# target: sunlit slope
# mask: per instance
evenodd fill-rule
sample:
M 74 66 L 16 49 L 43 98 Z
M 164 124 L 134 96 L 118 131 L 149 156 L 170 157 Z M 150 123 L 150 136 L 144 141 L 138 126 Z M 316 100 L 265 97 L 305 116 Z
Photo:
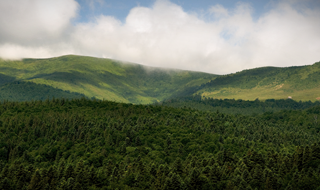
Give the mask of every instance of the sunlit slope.
M 312 65 L 305 66 L 281 68 L 271 67 L 255 68 L 257 69 L 246 70 L 233 74 L 222 76 L 220 76 L 208 83 L 203 85 L 192 93 L 200 94 L 205 97 L 220 98 L 251 100 L 258 98 L 261 100 L 268 99 L 284 99 L 291 97 L 295 100 L 300 100 L 305 101 L 309 100 L 314 101 L 320 98 L 320 61 Z
M 42 84 L 66 91 L 81 93 L 90 98 L 93 97 L 100 99 L 112 100 L 120 102 L 141 103 L 150 103 L 163 100 L 185 91 L 185 89 L 196 87 L 215 78 L 216 75 L 189 71 L 167 70 L 156 68 L 146 67 L 136 64 L 125 64 L 114 60 L 71 55 L 47 59 L 25 59 L 21 61 L 8 61 L 0 60 L 0 76 L 8 82 L 3 81 L 1 85 L 17 80 L 32 82 L 38 84 Z

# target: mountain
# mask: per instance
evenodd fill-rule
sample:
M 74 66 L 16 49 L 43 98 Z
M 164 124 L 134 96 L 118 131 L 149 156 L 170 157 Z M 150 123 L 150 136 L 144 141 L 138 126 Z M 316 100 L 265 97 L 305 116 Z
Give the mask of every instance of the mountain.
M 291 98 L 295 100 L 309 101 L 307 100 L 315 101 L 320 99 L 320 61 L 311 65 L 282 68 L 272 67 L 267 67 L 252 69 L 217 77 L 209 82 L 200 86 L 189 93 L 189 95 L 195 94 L 199 94 L 205 97 L 221 99 L 234 99 L 253 100 L 258 99 L 262 100 L 269 99 L 284 99 Z
M 17 84 L 11 83 L 17 81 L 37 84 L 46 85 L 46 88 L 51 87 L 54 89 L 59 89 L 64 91 L 65 95 L 69 93 L 79 93 L 91 98 L 104 99 L 127 103 L 141 103 L 146 104 L 161 101 L 168 98 L 179 95 L 187 89 L 197 87 L 214 79 L 218 75 L 196 72 L 155 68 L 129 63 L 123 63 L 114 60 L 72 55 L 46 59 L 25 59 L 18 61 L 12 61 L 0 60 L 0 86 L 6 85 L 6 94 L 3 90 L 4 87 L 0 88 L 0 95 L 2 95 L 2 99 L 9 99 L 19 94 L 24 95 L 20 88 L 16 88 Z M 33 92 L 29 90 L 28 96 L 36 98 L 38 90 Z M 63 96 L 60 93 L 59 97 Z
M 197 72 L 149 67 L 131 63 L 124 63 L 115 60 L 83 56 L 69 55 L 46 59 L 25 59 L 18 61 L 12 61 L 0 60 L 0 99 L 21 100 L 42 99 L 45 97 L 53 97 L 53 95 L 60 97 L 74 98 L 83 95 L 89 98 L 103 99 L 126 103 L 148 104 L 179 97 L 198 95 L 205 97 L 221 99 L 238 99 L 247 100 L 286 99 L 290 97 L 294 100 L 310 101 L 315 101 L 320 98 L 320 62 L 307 66 L 281 68 L 273 67 L 265 67 L 247 70 L 227 75 L 219 75 Z M 29 90 L 23 90 L 23 82 L 28 82 Z M 37 86 L 30 88 L 35 84 L 44 86 Z M 50 93 L 44 93 L 50 88 Z M 39 90 L 43 87 L 47 90 Z M 30 90 L 35 87 L 38 90 Z M 39 92 L 42 94 L 39 98 Z

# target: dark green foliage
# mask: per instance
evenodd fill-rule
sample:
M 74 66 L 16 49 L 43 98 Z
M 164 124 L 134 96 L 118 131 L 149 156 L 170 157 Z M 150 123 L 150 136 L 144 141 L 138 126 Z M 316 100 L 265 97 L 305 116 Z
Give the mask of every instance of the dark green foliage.
M 233 115 L 217 112 L 204 112 L 197 110 L 150 105 L 133 105 L 104 101 L 83 99 L 74 100 L 62 99 L 53 99 L 49 101 L 11 102 L 6 101 L 0 103 L 0 189 L 189 189 L 316 189 L 320 186 L 319 177 L 320 160 L 319 125 L 316 119 L 320 112 L 320 106 L 315 106 L 305 110 L 287 110 L 253 116 Z
M 291 99 L 278 99 L 280 100 L 269 99 L 262 101 L 257 100 L 253 101 L 246 100 L 224 99 L 203 98 L 199 95 L 195 95 L 193 96 L 189 96 L 176 98 L 167 100 L 160 103 L 155 103 L 155 105 L 170 106 L 170 107 L 183 108 L 188 107 L 204 111 L 219 111 L 223 113 L 233 114 L 252 115 L 277 112 L 283 110 L 297 110 L 309 108 L 320 105 L 320 101 L 311 102 L 311 101 L 304 102 L 300 101 L 298 102 Z
M 40 190 L 40 189 L 44 188 L 45 183 L 44 185 L 43 183 L 42 176 L 40 174 L 39 170 L 36 170 L 31 179 L 30 183 L 28 187 L 28 189 Z

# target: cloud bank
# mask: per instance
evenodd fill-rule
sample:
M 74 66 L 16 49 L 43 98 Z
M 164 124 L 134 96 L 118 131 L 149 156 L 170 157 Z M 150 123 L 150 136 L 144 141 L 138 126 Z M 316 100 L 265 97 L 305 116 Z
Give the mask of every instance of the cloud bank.
M 233 9 L 228 9 L 218 4 L 214 5 L 207 10 L 206 18 L 196 13 L 189 13 L 185 11 L 181 7 L 166 0 L 157 0 L 152 7 L 134 7 L 129 13 L 124 23 L 113 17 L 106 15 L 97 16 L 92 22 L 80 23 L 73 23 L 73 19 L 77 17 L 77 13 L 80 7 L 75 0 L 11 0 L 9 1 L 0 1 L 0 57 L 7 59 L 15 59 L 28 57 L 39 58 L 58 56 L 68 54 L 75 54 L 110 58 L 152 66 L 191 70 L 222 74 L 234 72 L 246 69 L 264 66 L 286 66 L 311 64 L 320 60 L 320 12 L 319 7 L 311 8 L 304 6 L 296 1 L 288 0 L 273 4 L 271 9 L 258 18 L 252 16 L 253 8 L 248 4 L 240 3 Z

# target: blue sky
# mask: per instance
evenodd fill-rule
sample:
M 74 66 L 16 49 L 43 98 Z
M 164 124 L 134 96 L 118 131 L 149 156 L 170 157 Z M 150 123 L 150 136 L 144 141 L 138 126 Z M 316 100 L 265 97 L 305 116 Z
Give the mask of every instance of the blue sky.
M 113 16 L 120 20 L 124 22 L 127 16 L 131 9 L 137 6 L 150 7 L 154 4 L 155 0 L 116 0 L 118 1 L 110 0 L 77 0 L 77 1 L 81 7 L 79 14 L 80 15 L 77 19 L 77 22 L 86 22 L 92 20 L 96 16 L 103 14 Z M 230 9 L 234 9 L 239 2 L 251 4 L 249 5 L 254 9 L 253 14 L 255 18 L 259 17 L 262 14 L 269 10 L 272 5 L 272 1 L 262 0 L 244 0 L 240 1 L 236 0 L 221 0 L 217 1 L 203 0 L 171 0 L 171 2 L 176 4 L 182 7 L 185 11 L 190 13 L 194 12 L 200 14 L 207 11 L 209 7 L 218 4 Z
M 4 59 L 43 58 L 72 54 L 108 58 L 151 66 L 208 72 L 218 74 L 223 74 L 235 72 L 245 69 L 267 66 L 276 66 L 281 67 L 303 65 L 308 65 L 320 61 L 320 0 L 220 0 L 213 1 L 197 0 L 119 0 L 115 1 L 103 0 L 0 0 L 0 57 Z
M 80 6 L 79 15 L 75 22 L 87 22 L 91 20 L 96 16 L 102 15 L 106 15 L 113 16 L 120 20 L 124 23 L 127 16 L 131 9 L 137 6 L 152 7 L 156 0 L 116 0 L 118 1 L 110 0 L 77 0 Z M 228 9 L 235 9 L 238 3 L 245 3 L 249 4 L 252 8 L 252 14 L 254 19 L 258 19 L 259 17 L 267 12 L 275 6 L 279 0 L 171 0 L 171 2 L 176 4 L 182 7 L 186 12 L 199 14 L 207 12 L 208 8 L 217 4 L 221 5 Z M 309 8 L 320 8 L 320 1 L 316 0 L 311 1 L 305 0 L 296 1 L 296 6 L 306 6 Z

